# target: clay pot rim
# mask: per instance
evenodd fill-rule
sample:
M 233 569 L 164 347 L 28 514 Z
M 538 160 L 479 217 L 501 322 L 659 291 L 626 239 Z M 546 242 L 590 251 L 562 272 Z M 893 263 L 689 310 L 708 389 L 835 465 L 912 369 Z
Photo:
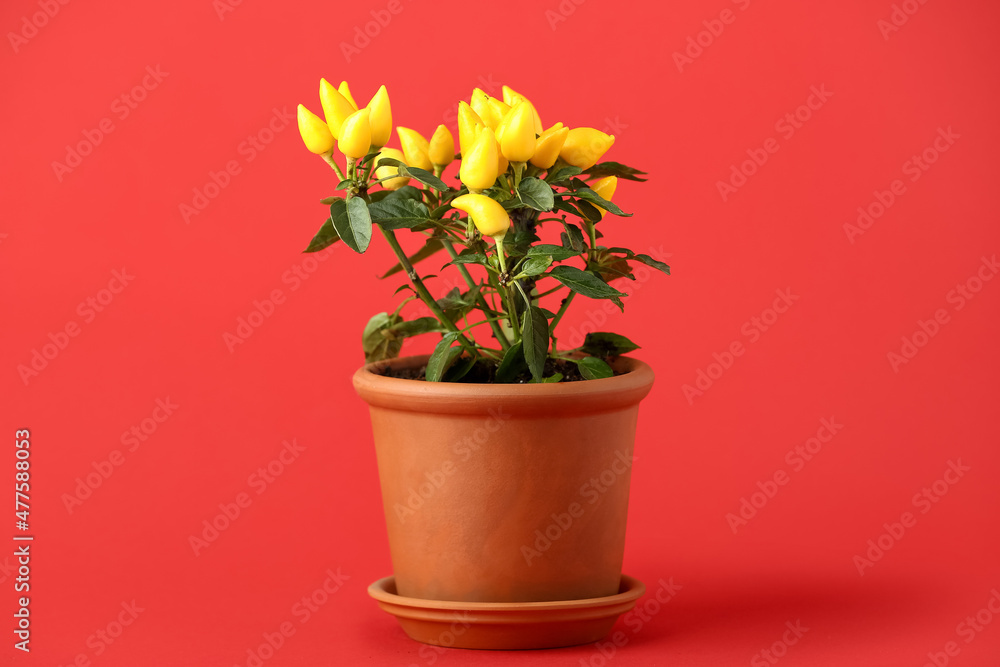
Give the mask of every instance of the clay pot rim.
M 491 409 L 512 409 L 523 415 L 572 412 L 583 414 L 593 414 L 617 410 L 638 404 L 650 391 L 654 378 L 653 370 L 645 363 L 635 358 L 619 357 L 610 365 L 623 374 L 608 378 L 563 383 L 523 384 L 450 383 L 387 377 L 373 371 L 389 366 L 400 368 L 414 368 L 425 364 L 430 355 L 416 355 L 367 364 L 356 371 L 353 377 L 354 388 L 363 400 L 373 407 L 438 414 L 488 414 Z

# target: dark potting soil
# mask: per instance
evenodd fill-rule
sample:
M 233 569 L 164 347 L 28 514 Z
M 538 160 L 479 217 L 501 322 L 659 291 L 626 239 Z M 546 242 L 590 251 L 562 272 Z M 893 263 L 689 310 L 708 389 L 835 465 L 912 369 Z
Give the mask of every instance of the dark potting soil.
M 563 376 L 560 382 L 584 381 L 577 364 L 568 361 L 548 359 L 545 364 L 544 377 L 550 377 L 558 372 Z M 458 383 L 478 383 L 493 384 L 495 380 L 495 366 L 485 363 L 477 363 L 464 377 L 460 379 Z M 381 375 L 402 379 L 425 380 L 426 365 L 411 368 L 395 369 L 385 366 L 375 371 Z M 512 383 L 517 384 L 529 383 L 532 378 L 530 372 L 525 371 L 516 377 Z M 462 359 L 455 361 L 454 367 L 460 366 Z M 622 374 L 615 371 L 615 375 Z

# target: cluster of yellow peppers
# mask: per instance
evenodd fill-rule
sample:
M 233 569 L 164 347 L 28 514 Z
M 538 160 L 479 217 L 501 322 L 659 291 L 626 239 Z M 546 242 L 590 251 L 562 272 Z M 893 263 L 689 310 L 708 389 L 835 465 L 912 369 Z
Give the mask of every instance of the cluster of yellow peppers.
M 588 170 L 614 145 L 615 137 L 589 127 L 569 128 L 558 122 L 545 130 L 536 108 L 527 98 L 505 85 L 502 100 L 493 97 L 476 87 L 469 102 L 461 101 L 458 110 L 459 149 L 461 154 L 460 179 L 470 193 L 452 199 L 451 206 L 469 214 L 480 233 L 499 241 L 509 228 L 510 220 L 502 205 L 482 192 L 494 185 L 500 175 L 512 168 L 517 183 L 527 163 L 539 170 L 550 170 L 558 163 Z M 322 78 L 319 93 L 325 121 L 300 104 L 298 108 L 298 128 L 308 150 L 322 156 L 340 173 L 332 154 L 335 147 L 346 156 L 349 175 L 358 160 L 376 150 L 381 157 L 397 159 L 408 166 L 431 171 L 438 177 L 455 158 L 454 136 L 444 124 L 439 125 L 429 141 L 416 131 L 405 127 L 396 127 L 402 150 L 387 147 L 392 131 L 392 116 L 388 92 L 383 84 L 364 108 L 359 109 L 345 80 L 338 89 Z M 386 189 L 398 189 L 410 181 L 394 166 L 377 164 L 375 174 Z M 611 201 L 618 179 L 610 175 L 593 183 L 590 187 L 604 199 Z

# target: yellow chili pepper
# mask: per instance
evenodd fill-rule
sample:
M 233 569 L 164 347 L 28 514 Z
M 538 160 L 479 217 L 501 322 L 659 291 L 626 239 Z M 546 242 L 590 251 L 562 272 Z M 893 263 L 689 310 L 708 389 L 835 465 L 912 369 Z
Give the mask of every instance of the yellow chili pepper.
M 471 149 L 478 132 L 478 127 L 486 127 L 482 120 L 474 110 L 462 100 L 459 104 L 457 119 L 458 123 L 460 150 L 463 156 Z
M 334 138 L 338 138 L 340 128 L 344 120 L 357 110 L 345 97 L 325 79 L 321 79 L 319 93 L 326 121 Z
M 609 176 L 596 181 L 591 185 L 591 189 L 601 197 L 610 202 L 616 190 L 618 178 L 615 176 Z M 602 218 L 606 215 L 607 211 L 598 207 L 601 213 Z
M 509 165 L 509 161 L 502 153 L 500 149 L 500 142 L 498 137 L 496 141 L 497 146 L 498 162 L 498 174 L 504 174 L 507 170 Z
M 557 159 L 567 137 L 569 130 L 560 123 L 556 123 L 555 125 L 544 131 L 538 139 L 536 149 L 534 154 L 530 160 L 531 164 L 542 169 L 547 169 L 551 168 Z
M 354 99 L 350 91 L 347 81 L 342 81 L 338 89 L 338 91 L 344 98 L 348 100 L 355 110 L 357 110 L 357 104 Z
M 513 108 L 518 101 L 525 101 L 530 105 L 533 113 L 535 129 L 535 133 L 540 135 L 543 130 L 543 126 L 537 111 L 532 103 L 524 96 L 505 85 L 503 87 L 503 102 L 510 107 Z
M 391 165 L 387 165 L 379 166 L 378 161 L 383 157 L 393 158 L 409 164 L 404 158 L 404 154 L 400 150 L 389 148 L 382 148 L 376 161 L 376 168 L 375 172 L 377 180 L 398 174 L 398 167 Z M 411 178 L 407 177 L 398 177 L 381 182 L 382 187 L 391 190 L 396 190 L 408 184 Z
M 371 138 L 372 146 L 381 147 L 388 143 L 392 130 L 392 117 L 390 103 L 386 89 L 383 84 L 370 101 L 367 107 L 370 111 Z
M 470 106 L 479 116 L 484 124 L 491 129 L 495 130 L 505 114 L 510 109 L 506 105 L 476 88 L 473 93 Z
M 402 150 L 405 157 L 405 163 L 409 166 L 420 168 L 428 171 L 432 169 L 432 165 L 429 155 L 429 143 L 424 137 L 414 130 L 403 127 L 397 127 L 397 132 L 402 146 Z
M 432 164 L 436 165 L 443 168 L 452 162 L 454 158 L 455 149 L 453 135 L 445 125 L 440 124 L 434 133 L 429 143 L 428 155 Z
M 512 162 L 526 162 L 534 155 L 537 143 L 534 127 L 534 120 L 530 104 L 522 100 L 514 106 L 505 120 L 505 126 L 500 139 L 501 152 L 506 159 Z
M 322 154 L 330 152 L 335 144 L 334 139 L 327 124 L 300 103 L 297 109 L 297 117 L 300 134 L 308 150 L 316 154 Z
M 495 200 L 487 196 L 479 194 L 467 194 L 456 198 L 450 202 L 452 206 L 469 214 L 480 233 L 484 235 L 495 239 L 502 238 L 506 233 L 510 225 L 510 218 L 502 206 Z
M 475 142 L 467 153 L 463 153 L 460 170 L 460 179 L 468 187 L 471 192 L 479 192 L 493 186 L 498 176 L 499 159 L 497 149 L 497 143 L 493 131 L 488 128 L 482 128 L 476 138 Z
M 371 138 L 372 134 L 369 119 L 370 112 L 367 107 L 352 114 L 345 119 L 340 129 L 338 144 L 340 150 L 346 157 L 357 159 L 365 156 L 372 144 Z
M 615 141 L 615 137 L 592 128 L 571 128 L 560 151 L 560 157 L 567 163 L 585 170 L 593 166 L 610 148 Z
M 491 97 L 488 100 L 489 107 L 500 121 L 511 111 L 511 107 L 499 100 Z

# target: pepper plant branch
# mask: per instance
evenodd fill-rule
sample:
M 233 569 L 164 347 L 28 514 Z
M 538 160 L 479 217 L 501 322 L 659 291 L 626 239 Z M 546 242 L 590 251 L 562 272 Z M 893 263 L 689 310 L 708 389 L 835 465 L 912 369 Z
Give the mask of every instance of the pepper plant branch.
M 341 181 L 345 180 L 345 177 L 337 162 L 333 157 L 333 150 L 331 150 L 322 154 L 322 156 L 327 163 L 331 166 Z
M 458 333 L 461 344 L 468 349 L 472 349 L 476 346 L 462 334 L 453 321 L 446 315 L 441 307 L 431 295 L 410 262 L 392 230 L 387 230 L 376 224 L 385 237 L 411 282 L 418 295 L 436 318 L 451 332 Z
M 489 323 L 495 337 L 505 351 L 510 347 L 510 342 L 495 319 L 488 319 Z M 467 268 L 461 264 L 457 264 L 456 266 L 470 290 L 475 289 L 476 285 Z M 446 240 L 442 242 L 447 252 L 454 261 L 458 256 L 450 241 Z M 485 311 L 489 309 L 489 304 L 487 304 L 481 292 L 477 297 L 476 301 L 477 305 Z
M 566 312 L 576 293 L 577 292 L 570 291 L 566 298 L 562 302 L 561 307 L 551 322 L 550 327 L 552 346 L 552 351 L 554 354 L 557 350 L 557 340 L 555 334 L 557 326 Z

